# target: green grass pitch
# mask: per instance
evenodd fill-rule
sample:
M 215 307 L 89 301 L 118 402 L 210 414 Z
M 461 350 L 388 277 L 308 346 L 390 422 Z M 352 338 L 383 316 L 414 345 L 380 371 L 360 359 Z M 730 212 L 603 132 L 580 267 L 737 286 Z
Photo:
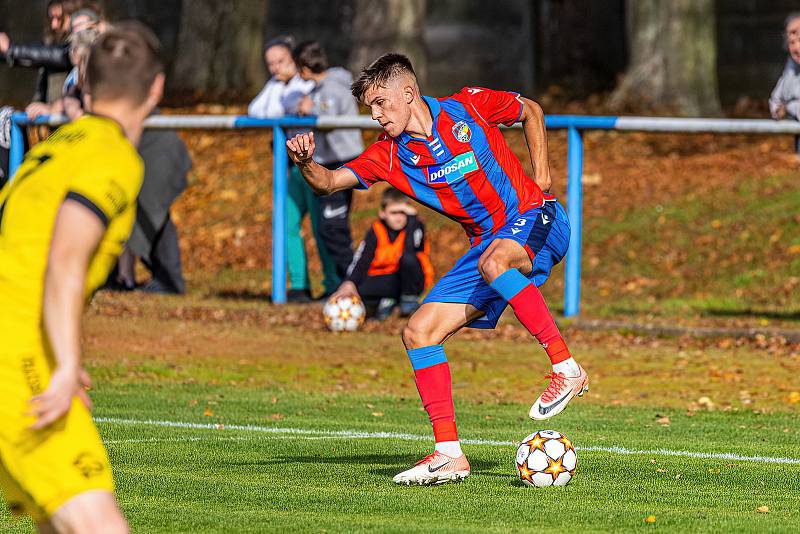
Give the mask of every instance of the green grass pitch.
M 397 487 L 390 478 L 429 450 L 428 426 L 415 398 L 282 392 L 230 387 L 129 385 L 97 394 L 99 426 L 114 465 L 119 498 L 135 532 L 425 532 L 433 530 L 453 532 L 539 531 L 622 532 L 651 528 L 675 532 L 797 532 L 800 528 L 797 496 L 800 491 L 800 459 L 795 434 L 783 431 L 797 424 L 792 414 L 699 413 L 689 418 L 683 411 L 669 410 L 657 415 L 670 418 L 669 427 L 655 422 L 653 409 L 574 405 L 560 417 L 541 426 L 524 417 L 526 406 L 510 403 L 461 403 L 459 407 L 462 435 L 474 472 L 464 483 L 433 487 Z M 576 476 L 567 488 L 525 488 L 515 477 L 513 442 L 535 429 L 551 427 L 575 440 L 579 458 Z M 27 522 L 11 527 L 3 516 L 0 525 L 12 532 L 28 531 Z M 771 458 L 733 459 L 719 457 L 718 453 Z M 282 419 L 264 414 L 272 409 L 288 415 Z M 769 506 L 769 514 L 756 512 L 759 506 Z M 699 457 L 684 456 L 683 451 L 697 452 Z M 381 437 L 381 433 L 400 433 L 404 435 Z M 652 514 L 656 523 L 644 522 Z

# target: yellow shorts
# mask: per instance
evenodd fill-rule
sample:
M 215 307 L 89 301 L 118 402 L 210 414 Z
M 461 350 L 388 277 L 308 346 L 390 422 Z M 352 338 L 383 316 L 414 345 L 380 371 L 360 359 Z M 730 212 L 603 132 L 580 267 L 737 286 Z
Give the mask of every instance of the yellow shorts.
M 95 490 L 114 491 L 111 469 L 106 451 L 89 412 L 79 399 L 75 398 L 67 415 L 43 430 L 29 430 L 35 419 L 24 415 L 30 410 L 29 400 L 46 389 L 50 376 L 50 366 L 42 347 L 28 344 L 36 348 L 0 347 L 0 391 L 4 392 L 0 406 L 0 487 L 14 515 L 26 513 L 36 522 L 46 521 L 65 502 L 83 492 Z

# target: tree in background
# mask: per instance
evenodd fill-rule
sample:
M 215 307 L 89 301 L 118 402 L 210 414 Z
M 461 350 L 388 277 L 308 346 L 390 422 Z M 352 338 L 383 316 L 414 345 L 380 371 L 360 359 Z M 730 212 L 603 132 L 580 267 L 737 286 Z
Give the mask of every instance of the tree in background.
M 263 28 L 267 13 L 267 0 L 183 0 L 177 52 L 169 82 L 171 91 L 185 91 L 206 96 L 219 96 L 225 94 L 255 94 L 263 83 L 265 75 L 262 56 L 263 46 Z
M 424 31 L 427 0 L 356 0 L 353 27 L 353 43 L 349 62 L 351 71 L 357 76 L 360 70 L 386 52 L 398 52 L 409 56 L 422 86 L 427 81 L 427 52 L 424 42 Z
M 714 0 L 627 0 L 626 6 L 629 41 L 630 59 L 624 78 L 610 97 L 609 104 L 615 108 L 652 109 L 662 109 L 688 116 L 719 115 L 720 111 L 716 65 L 716 42 Z

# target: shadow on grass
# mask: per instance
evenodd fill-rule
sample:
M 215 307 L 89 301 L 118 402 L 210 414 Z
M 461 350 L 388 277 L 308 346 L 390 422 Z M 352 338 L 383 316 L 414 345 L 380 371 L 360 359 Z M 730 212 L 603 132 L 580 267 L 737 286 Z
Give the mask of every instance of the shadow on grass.
M 750 308 L 738 309 L 695 306 L 690 306 L 690 311 L 700 316 L 711 317 L 720 317 L 760 319 L 795 321 L 800 321 L 800 310 L 761 310 Z M 645 316 L 654 316 L 661 319 L 670 319 L 671 313 L 667 310 L 659 311 L 640 309 L 631 306 L 609 305 L 604 309 L 604 315 L 610 315 L 615 318 L 629 317 L 634 320 L 640 320 L 645 321 Z M 558 310 L 553 308 L 554 312 Z
M 229 465 L 243 466 L 250 465 L 270 465 L 303 464 L 315 465 L 324 464 L 359 465 L 374 466 L 367 471 L 373 474 L 392 477 L 399 472 L 412 466 L 420 459 L 419 455 L 396 454 L 398 455 L 384 454 L 350 455 L 345 454 L 339 455 L 332 455 L 309 455 L 287 456 L 256 461 L 234 462 L 225 462 Z M 501 465 L 497 462 L 481 460 L 471 462 L 472 472 L 480 472 L 482 476 L 505 478 L 510 476 L 495 469 Z
M 206 293 L 206 297 L 211 298 L 217 298 L 225 300 L 255 301 L 268 304 L 272 302 L 270 294 L 262 291 L 240 290 L 225 290 L 213 291 L 213 290 Z
M 700 311 L 704 316 L 729 317 L 756 318 L 761 318 L 777 320 L 800 321 L 800 311 L 762 311 L 751 309 L 728 309 L 709 308 Z

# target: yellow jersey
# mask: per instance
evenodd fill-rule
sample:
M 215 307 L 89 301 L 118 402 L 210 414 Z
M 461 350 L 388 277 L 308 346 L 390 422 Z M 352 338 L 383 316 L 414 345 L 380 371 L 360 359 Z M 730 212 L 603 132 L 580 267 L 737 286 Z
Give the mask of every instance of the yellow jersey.
M 143 179 L 143 163 L 135 149 L 125 137 L 121 128 L 114 120 L 89 114 L 71 124 L 61 127 L 48 138 L 31 149 L 11 182 L 0 191 L 0 335 L 40 328 L 45 274 L 56 215 L 64 199 L 76 200 L 95 213 L 106 226 L 106 232 L 90 263 L 85 289 L 87 300 L 106 279 L 130 234 L 135 217 L 136 201 Z
M 14 514 L 27 513 L 37 522 L 45 521 L 72 497 L 88 491 L 114 491 L 114 485 L 108 456 L 87 408 L 76 398 L 66 416 L 43 430 L 31 430 L 33 418 L 27 415 L 32 397 L 43 392 L 49 384 L 54 362 L 42 321 L 44 282 L 56 215 L 65 199 L 75 200 L 96 214 L 107 227 L 102 240 L 90 261 L 85 290 L 87 298 L 105 281 L 131 231 L 135 216 L 136 202 L 143 178 L 143 164 L 135 149 L 124 136 L 121 127 L 109 118 L 86 116 L 73 123 L 62 127 L 28 153 L 13 180 L 0 193 L 0 393 L 0 488 Z

